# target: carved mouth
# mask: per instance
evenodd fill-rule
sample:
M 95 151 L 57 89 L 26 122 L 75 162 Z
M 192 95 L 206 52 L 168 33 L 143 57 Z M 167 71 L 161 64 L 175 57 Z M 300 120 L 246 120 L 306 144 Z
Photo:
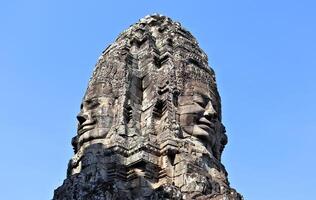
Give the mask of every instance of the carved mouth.
M 215 128 L 213 123 L 212 123 L 204 117 L 202 117 L 202 118 L 198 120 L 198 124 L 197 125 L 202 129 L 208 132 L 213 131 L 215 131 Z
M 86 132 L 87 131 L 88 131 L 95 128 L 95 126 L 96 122 L 94 121 L 89 121 L 91 122 L 86 122 L 78 126 L 78 127 L 77 131 L 79 135 L 80 135 Z

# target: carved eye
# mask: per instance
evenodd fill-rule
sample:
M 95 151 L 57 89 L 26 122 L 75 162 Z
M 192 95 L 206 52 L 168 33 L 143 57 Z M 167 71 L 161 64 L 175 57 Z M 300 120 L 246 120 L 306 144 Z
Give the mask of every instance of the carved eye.
M 87 100 L 86 103 L 87 108 L 90 109 L 94 109 L 100 105 L 98 101 L 96 100 Z
M 205 108 L 206 104 L 205 106 L 205 102 L 197 101 L 195 101 L 198 105 L 204 108 Z
M 207 104 L 207 100 L 201 96 L 197 95 L 199 96 L 194 96 L 194 99 L 193 99 L 195 103 L 196 103 L 200 106 L 204 108 L 205 108 Z

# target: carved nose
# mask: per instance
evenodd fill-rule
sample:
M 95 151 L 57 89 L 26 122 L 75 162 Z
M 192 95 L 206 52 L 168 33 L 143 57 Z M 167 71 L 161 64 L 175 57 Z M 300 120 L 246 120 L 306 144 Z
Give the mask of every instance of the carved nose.
M 204 116 L 209 119 L 212 119 L 216 118 L 217 114 L 217 113 L 212 104 L 211 101 L 209 101 L 206 107 L 206 109 L 204 113 Z
M 84 115 L 80 113 L 77 115 L 77 119 L 79 123 L 79 124 L 83 124 L 87 119 L 87 115 Z

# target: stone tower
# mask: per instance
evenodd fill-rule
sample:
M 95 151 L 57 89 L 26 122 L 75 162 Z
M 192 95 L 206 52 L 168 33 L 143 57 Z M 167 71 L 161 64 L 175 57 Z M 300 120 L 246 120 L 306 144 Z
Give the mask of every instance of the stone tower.
M 145 199 L 157 200 L 164 199 L 177 200 L 186 199 L 241 200 L 241 195 L 231 188 L 227 179 L 227 173 L 221 162 L 221 154 L 227 142 L 225 128 L 221 122 L 221 103 L 217 88 L 213 70 L 209 67 L 207 56 L 199 47 L 195 38 L 177 22 L 173 22 L 170 18 L 159 15 L 152 15 L 144 18 L 120 34 L 116 41 L 103 52 L 97 63 L 82 102 L 80 112 L 77 117 L 78 123 L 77 135 L 72 139 L 74 155 L 69 162 L 67 176 L 62 186 L 55 190 L 53 200 L 111 200 L 120 199 L 124 200 Z

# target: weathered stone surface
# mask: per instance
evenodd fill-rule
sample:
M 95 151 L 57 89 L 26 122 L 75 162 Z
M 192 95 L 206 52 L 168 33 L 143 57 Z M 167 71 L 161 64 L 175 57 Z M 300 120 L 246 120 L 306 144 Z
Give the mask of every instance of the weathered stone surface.
M 67 177 L 62 186 L 56 189 L 53 200 L 103 200 L 126 199 L 180 199 L 242 200 L 242 197 L 234 189 L 230 188 L 225 168 L 221 163 L 221 154 L 227 142 L 224 126 L 221 122 L 221 103 L 216 84 L 214 72 L 208 65 L 207 56 L 199 47 L 195 38 L 178 23 L 173 21 L 169 18 L 159 15 L 152 15 L 142 19 L 121 34 L 112 45 L 107 48 L 99 58 L 81 105 L 81 110 L 77 117 L 79 123 L 77 134 L 72 140 L 74 155 L 70 161 L 68 167 Z

